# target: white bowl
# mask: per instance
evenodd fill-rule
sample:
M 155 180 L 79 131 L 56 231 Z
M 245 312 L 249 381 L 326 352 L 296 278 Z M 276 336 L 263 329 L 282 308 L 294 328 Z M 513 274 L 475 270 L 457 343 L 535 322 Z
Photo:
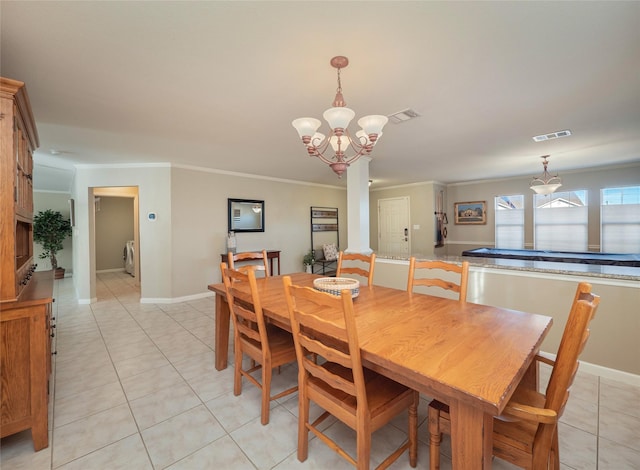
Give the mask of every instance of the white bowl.
M 342 290 L 351 290 L 351 298 L 356 298 L 359 294 L 359 281 L 355 279 L 336 277 L 326 277 L 322 278 L 314 279 L 314 289 L 331 294 L 336 296 L 340 296 Z

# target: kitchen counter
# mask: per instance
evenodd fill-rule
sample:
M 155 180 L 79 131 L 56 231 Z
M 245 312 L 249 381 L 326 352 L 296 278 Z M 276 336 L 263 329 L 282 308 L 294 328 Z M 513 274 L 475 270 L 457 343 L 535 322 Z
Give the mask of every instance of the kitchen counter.
M 640 281 L 640 268 L 634 267 L 570 263 L 493 258 L 444 256 L 414 254 L 417 260 L 439 260 L 457 263 L 468 260 L 470 267 L 483 268 L 488 268 L 545 273 L 559 275 L 570 275 L 584 277 L 594 277 L 604 279 L 614 279 L 632 281 Z M 399 262 L 408 262 L 409 258 L 405 255 L 399 255 L 376 253 L 376 261 L 387 260 Z

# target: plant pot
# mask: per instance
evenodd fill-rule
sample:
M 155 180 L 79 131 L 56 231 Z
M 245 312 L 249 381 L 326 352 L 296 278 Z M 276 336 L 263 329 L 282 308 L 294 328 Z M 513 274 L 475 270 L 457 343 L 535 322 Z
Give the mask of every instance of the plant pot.
M 309 264 L 305 265 L 305 272 L 308 273 L 312 273 L 312 265 L 307 265 Z
M 54 279 L 63 279 L 65 274 L 65 268 L 63 268 L 57 267 L 54 274 Z

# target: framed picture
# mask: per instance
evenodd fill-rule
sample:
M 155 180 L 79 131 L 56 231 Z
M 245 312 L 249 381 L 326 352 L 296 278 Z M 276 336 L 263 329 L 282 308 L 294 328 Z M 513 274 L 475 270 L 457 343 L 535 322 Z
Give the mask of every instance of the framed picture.
M 455 223 L 460 225 L 473 224 L 486 224 L 486 201 L 474 201 L 470 202 L 458 202 L 454 203 Z
M 265 204 L 263 200 L 243 199 L 236 199 L 228 198 L 228 232 L 265 232 Z

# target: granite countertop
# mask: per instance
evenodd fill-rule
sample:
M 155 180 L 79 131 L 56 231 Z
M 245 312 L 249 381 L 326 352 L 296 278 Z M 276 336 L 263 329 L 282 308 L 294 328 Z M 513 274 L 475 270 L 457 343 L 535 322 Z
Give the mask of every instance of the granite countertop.
M 471 257 L 445 256 L 413 254 L 417 260 L 439 260 L 457 263 L 468 261 L 471 267 L 502 269 L 568 275 L 577 275 L 581 276 L 632 281 L 640 281 L 640 268 L 620 266 L 571 263 L 509 259 Z M 376 253 L 376 259 L 383 259 L 405 261 L 409 259 L 406 255 L 399 255 Z

